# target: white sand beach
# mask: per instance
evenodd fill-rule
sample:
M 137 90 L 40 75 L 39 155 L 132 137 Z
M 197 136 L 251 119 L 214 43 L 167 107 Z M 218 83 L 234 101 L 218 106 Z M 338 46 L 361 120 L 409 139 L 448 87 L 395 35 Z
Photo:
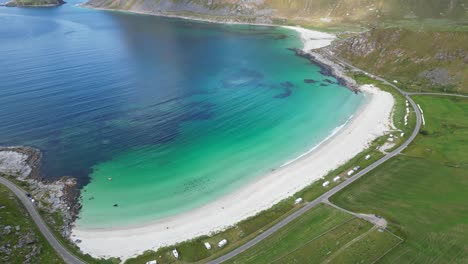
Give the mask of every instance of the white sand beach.
M 306 52 L 312 51 L 310 50 L 321 48 L 330 45 L 332 41 L 336 39 L 335 35 L 323 32 L 311 30 L 299 27 L 291 26 L 284 26 L 284 28 L 285 28 L 296 31 L 299 33 L 302 40 L 304 44 L 303 50 Z
M 243 187 L 223 197 L 197 209 L 138 227 L 115 229 L 82 229 L 76 226 L 72 231 L 72 240 L 81 239 L 78 245 L 84 253 L 88 253 L 95 257 L 118 257 L 125 259 L 142 253 L 146 250 L 173 244 L 221 230 L 270 207 L 281 200 L 290 196 L 319 179 L 329 171 L 344 163 L 366 148 L 369 143 L 389 130 L 391 116 L 394 100 L 391 94 L 382 91 L 372 86 L 364 86 L 360 88 L 365 93 L 366 101 L 350 121 L 337 133 L 312 151 L 293 162 L 257 179 Z M 335 36 L 329 34 L 297 28 L 290 28 L 298 31 L 305 42 L 304 50 L 308 50 L 329 45 Z

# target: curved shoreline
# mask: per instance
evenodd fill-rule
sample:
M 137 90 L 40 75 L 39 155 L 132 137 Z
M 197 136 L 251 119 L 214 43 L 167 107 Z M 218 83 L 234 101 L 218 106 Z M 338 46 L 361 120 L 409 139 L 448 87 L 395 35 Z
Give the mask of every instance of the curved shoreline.
M 306 187 L 362 151 L 376 138 L 388 131 L 394 100 L 391 94 L 379 90 L 371 86 L 360 87 L 367 98 L 363 105 L 343 129 L 307 155 L 294 162 L 258 179 L 251 183 L 209 204 L 191 211 L 136 227 L 108 229 L 82 229 L 77 227 L 72 230 L 72 238 L 82 240 L 79 246 L 83 252 L 99 257 L 120 257 L 124 259 L 140 254 L 149 249 L 155 249 L 216 232 L 233 225 L 242 220 L 255 215 Z
M 259 177 L 252 182 L 208 204 L 190 211 L 137 226 L 103 229 L 90 229 L 74 227 L 72 231 L 71 239 L 82 241 L 78 245 L 82 251 L 96 257 L 119 257 L 124 260 L 140 254 L 149 249 L 155 249 L 221 231 L 241 221 L 273 206 L 282 200 L 291 196 L 318 180 L 332 170 L 345 163 L 363 150 L 375 139 L 390 129 L 390 123 L 394 100 L 392 95 L 371 86 L 365 86 L 360 89 L 366 95 L 366 100 L 360 108 L 336 134 L 330 136 L 305 154 L 297 157 L 293 161 L 266 175 Z M 295 27 L 285 27 L 297 31 L 305 46 L 298 56 L 303 56 L 327 66 L 327 70 L 333 75 L 345 76 L 342 68 L 323 56 L 310 50 L 325 47 L 331 44 L 335 37 L 331 34 Z M 355 84 L 351 78 L 346 77 L 346 84 L 352 89 L 349 85 Z M 207 22 L 222 23 L 216 21 Z

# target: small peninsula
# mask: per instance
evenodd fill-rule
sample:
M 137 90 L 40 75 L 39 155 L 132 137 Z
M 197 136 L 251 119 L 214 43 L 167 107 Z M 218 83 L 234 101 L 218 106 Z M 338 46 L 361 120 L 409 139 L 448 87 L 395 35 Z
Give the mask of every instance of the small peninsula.
M 47 7 L 58 6 L 66 3 L 62 0 L 13 0 L 4 4 L 4 6 L 9 7 Z

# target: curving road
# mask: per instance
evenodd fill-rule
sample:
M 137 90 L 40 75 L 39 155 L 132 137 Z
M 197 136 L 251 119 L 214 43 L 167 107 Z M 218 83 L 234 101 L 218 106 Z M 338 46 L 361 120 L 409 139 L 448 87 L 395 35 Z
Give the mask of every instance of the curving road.
M 363 70 L 356 67 L 340 59 L 337 59 L 347 66 L 357 71 L 367 74 L 384 83 L 391 86 L 406 97 L 406 98 L 410 103 L 413 108 L 416 115 L 416 125 L 410 137 L 399 147 L 379 160 L 375 162 L 350 178 L 322 195 L 314 200 L 308 203 L 297 211 L 290 215 L 273 226 L 253 239 L 225 255 L 208 263 L 210 264 L 216 264 L 224 262 L 238 255 L 256 245 L 277 231 L 302 215 L 306 212 L 322 202 L 327 202 L 329 198 L 380 165 L 402 152 L 417 136 L 421 127 L 422 121 L 421 114 L 415 102 L 410 98 L 408 94 L 393 84 L 380 77 L 372 75 Z
M 443 93 L 439 93 L 421 92 L 412 92 L 410 93 L 406 93 L 409 95 L 422 95 L 439 96 L 448 96 L 455 97 L 468 98 L 468 95 L 455 94 Z
M 353 69 L 367 74 L 384 83 L 391 86 L 404 95 L 411 104 L 416 114 L 416 125 L 413 132 L 406 142 L 396 149 L 379 160 L 364 169 L 339 185 L 309 203 L 284 219 L 252 240 L 223 256 L 210 262 L 210 264 L 221 263 L 230 259 L 254 246 L 303 214 L 320 203 L 325 202 L 333 195 L 360 178 L 370 171 L 377 167 L 402 151 L 415 139 L 420 129 L 422 121 L 420 112 L 415 102 L 409 96 L 410 94 L 403 91 L 393 84 L 377 76 L 372 75 L 344 61 L 339 60 L 344 64 Z M 67 264 L 86 264 L 62 245 L 53 234 L 37 211 L 34 205 L 26 195 L 26 192 L 18 187 L 13 183 L 5 178 L 0 176 L 0 184 L 4 185 L 12 191 L 19 199 L 23 204 L 29 213 L 41 232 L 57 253 Z M 451 95 L 454 96 L 468 97 L 461 95 Z M 431 94 L 434 95 L 448 95 L 446 94 Z M 420 93 L 410 93 L 412 94 L 422 94 Z
M 26 195 L 26 192 L 18 187 L 13 183 L 7 179 L 0 176 L 0 184 L 2 184 L 12 191 L 15 194 L 25 207 L 33 220 L 43 235 L 49 243 L 57 253 L 66 263 L 71 264 L 86 264 L 66 249 L 53 234 L 48 227 L 38 212 L 35 206 Z

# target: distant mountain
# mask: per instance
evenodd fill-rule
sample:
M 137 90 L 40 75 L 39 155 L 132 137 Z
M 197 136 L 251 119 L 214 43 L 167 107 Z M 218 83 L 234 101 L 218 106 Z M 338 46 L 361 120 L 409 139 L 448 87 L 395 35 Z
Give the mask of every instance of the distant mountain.
M 420 18 L 438 18 L 459 19 L 467 16 L 468 0 L 90 0 L 87 5 L 98 8 L 117 9 L 140 12 L 184 15 L 191 16 L 221 16 L 217 19 L 225 20 L 230 19 L 254 22 L 273 23 L 275 19 L 314 20 L 330 21 L 369 22 L 387 19 Z
M 55 6 L 60 5 L 66 3 L 62 0 L 13 0 L 5 4 L 5 6 L 10 7 L 25 7 L 44 6 Z

